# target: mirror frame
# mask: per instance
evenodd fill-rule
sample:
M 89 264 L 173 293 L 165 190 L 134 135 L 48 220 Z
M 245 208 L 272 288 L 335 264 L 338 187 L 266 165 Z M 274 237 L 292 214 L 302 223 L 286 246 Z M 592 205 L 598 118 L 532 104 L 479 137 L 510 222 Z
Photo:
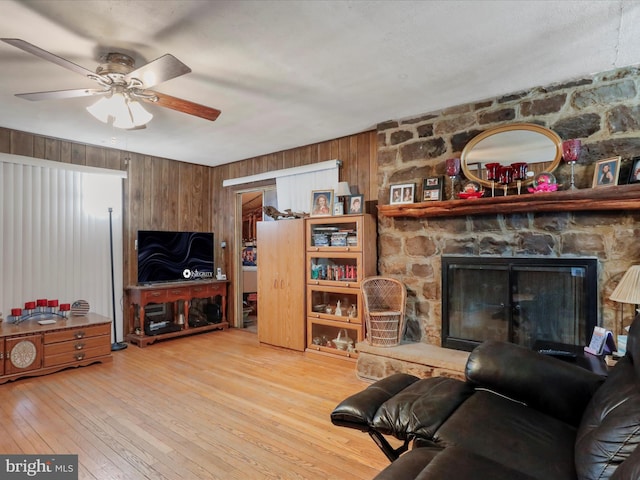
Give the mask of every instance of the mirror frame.
M 562 141 L 558 134 L 547 128 L 536 124 L 528 123 L 514 123 L 512 124 L 490 128 L 479 134 L 466 144 L 461 154 L 461 168 L 467 180 L 477 182 L 486 187 L 491 187 L 493 182 L 479 178 L 467 167 L 467 158 L 472 149 L 480 142 L 485 139 L 494 135 L 509 131 L 519 130 L 523 130 L 535 132 L 545 136 L 555 145 L 556 153 L 549 168 L 544 171 L 553 172 L 558 166 L 562 157 Z M 523 186 L 533 183 L 535 176 L 521 182 Z M 509 184 L 510 189 L 516 183 L 513 182 Z

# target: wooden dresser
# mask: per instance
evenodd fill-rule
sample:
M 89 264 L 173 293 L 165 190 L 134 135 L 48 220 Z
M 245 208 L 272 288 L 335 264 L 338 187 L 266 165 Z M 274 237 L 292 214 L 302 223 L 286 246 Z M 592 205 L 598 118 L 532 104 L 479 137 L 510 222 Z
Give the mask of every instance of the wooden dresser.
M 0 323 L 0 384 L 23 377 L 44 375 L 70 367 L 86 366 L 98 362 L 107 362 L 112 360 L 111 351 L 111 332 L 112 324 L 109 318 L 89 312 L 86 316 L 71 316 L 66 319 L 57 316 L 55 324 L 41 325 L 34 319 L 25 320 L 19 324 Z

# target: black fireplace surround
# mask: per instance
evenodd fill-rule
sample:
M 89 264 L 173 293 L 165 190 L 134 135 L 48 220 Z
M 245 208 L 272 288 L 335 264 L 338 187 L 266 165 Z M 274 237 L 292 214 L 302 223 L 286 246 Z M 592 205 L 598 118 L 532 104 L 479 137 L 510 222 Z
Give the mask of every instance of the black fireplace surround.
M 596 258 L 558 258 L 442 256 L 442 345 L 447 348 L 470 351 L 485 340 L 497 340 L 511 342 L 531 348 L 538 348 L 542 345 L 582 346 L 587 344 L 597 320 L 597 292 L 598 262 Z

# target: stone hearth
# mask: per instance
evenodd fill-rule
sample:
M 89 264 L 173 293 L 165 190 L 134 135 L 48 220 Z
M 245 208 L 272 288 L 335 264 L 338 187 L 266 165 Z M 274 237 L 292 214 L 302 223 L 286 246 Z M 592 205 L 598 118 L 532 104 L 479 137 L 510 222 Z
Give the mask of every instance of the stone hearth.
M 448 349 L 419 342 L 411 343 L 404 343 L 394 347 L 374 347 L 365 342 L 360 342 L 356 346 L 359 353 L 357 363 L 357 374 L 359 378 L 371 381 L 377 380 L 395 373 L 407 373 L 422 377 L 443 376 L 464 379 L 464 370 L 469 353 L 457 350 Z

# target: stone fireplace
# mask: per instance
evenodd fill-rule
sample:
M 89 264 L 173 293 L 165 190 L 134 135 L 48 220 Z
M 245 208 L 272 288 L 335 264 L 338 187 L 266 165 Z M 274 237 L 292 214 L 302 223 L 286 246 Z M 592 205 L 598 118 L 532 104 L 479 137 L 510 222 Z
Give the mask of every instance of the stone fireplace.
M 587 205 L 580 211 L 529 212 L 525 210 L 496 212 L 433 217 L 387 216 L 381 210 L 378 216 L 378 265 L 380 274 L 400 279 L 408 288 L 406 340 L 438 346 L 442 344 L 442 256 L 480 257 L 485 256 L 554 259 L 590 257 L 598 261 L 596 304 L 597 323 L 617 333 L 620 322 L 620 305 L 609 300 L 609 296 L 628 267 L 640 262 L 640 214 L 637 210 L 614 209 L 601 211 L 590 210 Z M 448 108 L 409 119 L 389 121 L 378 125 L 378 160 L 379 206 L 389 205 L 390 185 L 414 182 L 419 195 L 422 179 L 445 174 L 445 159 L 459 155 L 467 142 L 485 129 L 514 122 L 526 122 L 544 125 L 559 134 L 562 139 L 581 138 L 584 147 L 575 169 L 577 187 L 590 190 L 595 161 L 618 155 L 623 157 L 619 184 L 626 183 L 632 157 L 640 156 L 640 77 L 636 68 L 626 68 L 569 81 Z M 563 164 L 553 173 L 565 188 L 569 182 L 569 167 Z M 634 313 L 629 308 L 623 321 L 628 325 Z M 598 200 L 595 194 L 590 200 L 595 205 Z M 449 195 L 449 178 L 445 195 Z

